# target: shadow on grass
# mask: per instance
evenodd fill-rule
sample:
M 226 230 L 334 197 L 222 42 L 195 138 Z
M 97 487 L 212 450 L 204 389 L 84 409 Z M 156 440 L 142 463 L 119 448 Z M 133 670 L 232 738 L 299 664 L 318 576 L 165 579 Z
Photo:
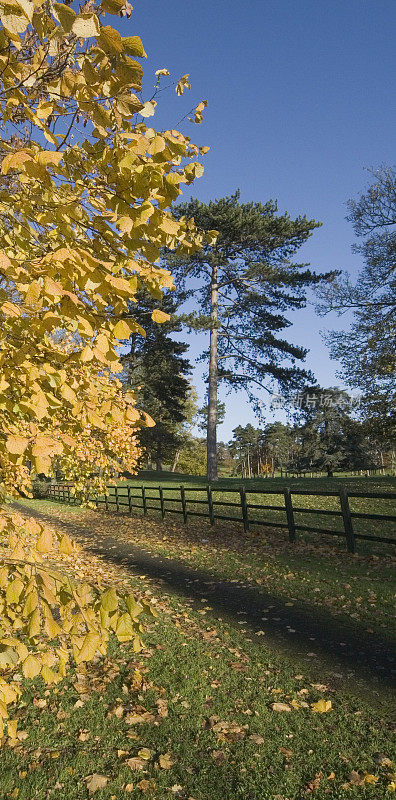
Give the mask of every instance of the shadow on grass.
M 93 523 L 92 529 L 59 519 L 15 503 L 18 510 L 69 532 L 88 551 L 137 575 L 144 574 L 180 596 L 191 599 L 196 607 L 202 608 L 202 599 L 206 599 L 211 608 L 236 627 L 242 624 L 254 635 L 264 635 L 266 643 L 286 648 L 297 656 L 312 659 L 319 658 L 332 665 L 348 671 L 350 677 L 373 680 L 385 686 L 392 686 L 394 674 L 394 649 L 385 636 L 378 632 L 369 635 L 364 626 L 356 620 L 348 621 L 332 617 L 327 609 L 322 609 L 305 602 L 294 602 L 292 606 L 287 606 L 278 596 L 247 585 L 241 582 L 220 581 L 208 571 L 189 568 L 175 559 L 152 555 L 130 543 L 126 543 L 96 530 Z M 111 533 L 112 519 L 109 515 L 109 530 Z

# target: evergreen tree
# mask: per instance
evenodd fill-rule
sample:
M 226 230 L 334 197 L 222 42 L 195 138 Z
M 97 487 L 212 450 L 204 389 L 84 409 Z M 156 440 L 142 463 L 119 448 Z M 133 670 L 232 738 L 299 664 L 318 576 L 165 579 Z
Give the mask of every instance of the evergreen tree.
M 327 335 L 331 357 L 341 362 L 340 375 L 348 385 L 363 390 L 364 409 L 366 418 L 371 420 L 373 436 L 386 440 L 394 434 L 395 418 L 394 414 L 396 358 L 395 335 L 396 285 L 396 176 L 394 169 L 383 167 L 372 173 L 375 180 L 365 193 L 357 201 L 349 200 L 349 214 L 347 219 L 352 222 L 355 233 L 363 240 L 352 249 L 362 257 L 364 264 L 356 284 L 352 284 L 347 274 L 320 290 L 321 303 L 319 307 L 320 312 L 336 311 L 340 316 L 351 309 L 355 317 L 349 330 L 332 332 Z
M 300 415 L 305 421 L 295 430 L 298 444 L 292 467 L 299 472 L 314 470 L 327 472 L 328 477 L 333 477 L 334 470 L 355 470 L 373 466 L 374 450 L 362 424 L 351 416 L 351 398 L 346 392 L 335 388 L 321 389 L 316 386 L 315 390 L 309 390 L 303 398 Z
M 178 286 L 187 287 L 189 297 L 194 297 L 195 310 L 183 319 L 194 330 L 207 330 L 210 334 L 209 348 L 201 356 L 209 362 L 208 381 L 207 474 L 209 481 L 217 478 L 216 432 L 218 382 L 223 380 L 236 389 L 244 388 L 253 404 L 257 401 L 255 387 L 268 388 L 268 382 L 275 383 L 284 394 L 296 389 L 312 377 L 295 363 L 304 359 L 307 350 L 286 340 L 282 333 L 291 324 L 284 313 L 305 306 L 307 288 L 330 275 L 317 275 L 304 264 L 293 263 L 292 257 L 320 223 L 302 216 L 292 219 L 287 214 L 279 215 L 276 202 L 258 203 L 240 203 L 240 192 L 232 196 L 204 204 L 195 199 L 175 207 L 174 212 L 178 217 L 193 218 L 202 231 L 218 230 L 217 241 L 188 257 L 165 253 L 165 262 L 174 275 Z
M 154 419 L 156 426 L 142 430 L 140 440 L 146 452 L 149 461 L 155 461 L 157 471 L 161 470 L 163 460 L 173 459 L 174 453 L 180 442 L 180 426 L 186 417 L 190 386 L 187 376 L 192 372 L 190 362 L 183 357 L 188 349 L 188 345 L 174 340 L 170 334 L 179 332 L 182 326 L 174 317 L 176 304 L 172 294 L 164 293 L 161 308 L 171 318 L 160 325 L 152 319 L 152 313 L 158 306 L 158 301 L 146 295 L 140 297 L 138 308 L 133 307 L 134 317 L 147 333 L 144 338 L 138 333 L 132 334 L 129 341 L 129 352 L 122 357 L 124 372 L 124 383 L 135 391 L 138 402 Z
M 236 471 L 241 472 L 244 477 L 250 477 L 255 474 L 259 474 L 261 462 L 261 447 L 260 447 L 262 432 L 260 429 L 256 429 L 250 422 L 245 426 L 237 426 L 233 431 L 233 438 L 229 444 L 229 450 L 236 462 Z
M 290 427 L 279 422 L 275 422 L 266 426 L 261 437 L 261 443 L 266 456 L 271 459 L 272 467 L 272 474 L 277 467 L 282 470 L 286 468 L 291 460 L 294 443 L 294 436 L 293 431 Z

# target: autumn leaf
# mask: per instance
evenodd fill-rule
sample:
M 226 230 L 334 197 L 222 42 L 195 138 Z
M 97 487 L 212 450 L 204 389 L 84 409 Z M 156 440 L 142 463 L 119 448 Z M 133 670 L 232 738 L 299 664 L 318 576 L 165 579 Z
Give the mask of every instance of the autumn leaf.
M 288 712 L 292 711 L 292 709 L 290 705 L 284 703 L 280 703 L 276 702 L 271 704 L 271 708 L 273 711 L 280 712 Z
M 321 699 L 321 700 L 311 704 L 311 708 L 314 713 L 325 713 L 331 710 L 332 706 L 332 702 Z
M 170 769 L 174 762 L 171 757 L 169 753 L 165 753 L 167 754 L 160 755 L 158 761 L 159 765 L 162 769 L 166 770 Z
M 84 779 L 86 783 L 89 794 L 93 794 L 98 790 L 104 788 L 107 784 L 110 779 L 106 776 L 99 774 L 95 773 Z

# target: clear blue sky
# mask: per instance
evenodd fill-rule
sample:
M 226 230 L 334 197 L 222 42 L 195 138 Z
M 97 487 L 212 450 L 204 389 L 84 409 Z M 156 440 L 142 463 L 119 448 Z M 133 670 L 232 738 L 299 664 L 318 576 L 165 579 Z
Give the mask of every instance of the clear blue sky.
M 189 72 L 193 88 L 180 99 L 172 92 L 163 94 L 160 113 L 152 121 L 156 127 L 175 126 L 184 113 L 203 98 L 209 101 L 201 127 L 185 123 L 182 129 L 197 143 L 210 145 L 210 153 L 204 158 L 205 172 L 189 193 L 205 201 L 231 193 L 239 186 L 244 200 L 278 199 L 280 210 L 295 215 L 303 213 L 324 223 L 299 254 L 318 271 L 341 267 L 356 275 L 360 259 L 350 252 L 355 233 L 345 219 L 345 201 L 362 192 L 369 178 L 363 167 L 394 163 L 395 105 L 394 101 L 396 6 L 392 0 L 273 0 L 201 0 L 197 3 L 186 0 L 135 0 L 132 18 L 117 25 L 124 35 L 140 34 L 149 58 L 144 62 L 146 94 L 155 68 L 168 67 L 173 78 Z M 335 385 L 337 364 L 331 361 L 318 331 L 331 326 L 331 320 L 317 317 L 312 306 L 293 315 L 293 340 L 311 349 L 306 362 L 322 385 Z M 235 425 L 255 421 L 244 394 L 226 396 L 227 410 L 225 424 L 219 429 L 219 438 L 228 440 Z M 200 367 L 193 378 L 198 389 L 203 392 Z M 190 352 L 191 360 L 199 351 L 199 342 L 193 339 Z

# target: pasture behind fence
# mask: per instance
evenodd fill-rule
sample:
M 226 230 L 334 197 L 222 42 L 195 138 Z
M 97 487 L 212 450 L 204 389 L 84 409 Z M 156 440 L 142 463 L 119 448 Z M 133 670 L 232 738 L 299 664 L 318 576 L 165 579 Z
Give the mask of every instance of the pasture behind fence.
M 300 533 L 316 533 L 345 538 L 348 552 L 356 552 L 356 540 L 359 539 L 396 545 L 396 538 L 386 534 L 395 532 L 396 516 L 388 513 L 367 512 L 356 510 L 353 504 L 357 501 L 386 501 L 391 511 L 396 501 L 396 493 L 376 492 L 370 493 L 350 491 L 343 487 L 336 491 L 296 489 L 288 487 L 280 489 L 252 488 L 242 486 L 238 488 L 215 488 L 211 486 L 137 486 L 120 484 L 108 486 L 107 496 L 90 498 L 96 505 L 110 511 L 132 515 L 138 510 L 145 515 L 155 510 L 164 519 L 167 514 L 182 515 L 185 525 L 191 517 L 207 518 L 212 526 L 219 520 L 241 523 L 246 531 L 255 526 L 284 529 L 287 533 L 290 542 L 295 542 Z M 73 494 L 73 488 L 67 484 L 50 484 L 47 497 L 63 502 L 78 504 L 78 500 Z M 376 521 L 380 535 L 363 530 L 357 530 L 356 522 L 367 521 Z M 312 515 L 328 522 L 329 526 L 323 527 L 314 520 L 312 525 Z M 303 498 L 315 498 L 316 506 L 310 508 Z M 333 504 L 333 508 L 323 508 L 323 502 L 330 498 Z

